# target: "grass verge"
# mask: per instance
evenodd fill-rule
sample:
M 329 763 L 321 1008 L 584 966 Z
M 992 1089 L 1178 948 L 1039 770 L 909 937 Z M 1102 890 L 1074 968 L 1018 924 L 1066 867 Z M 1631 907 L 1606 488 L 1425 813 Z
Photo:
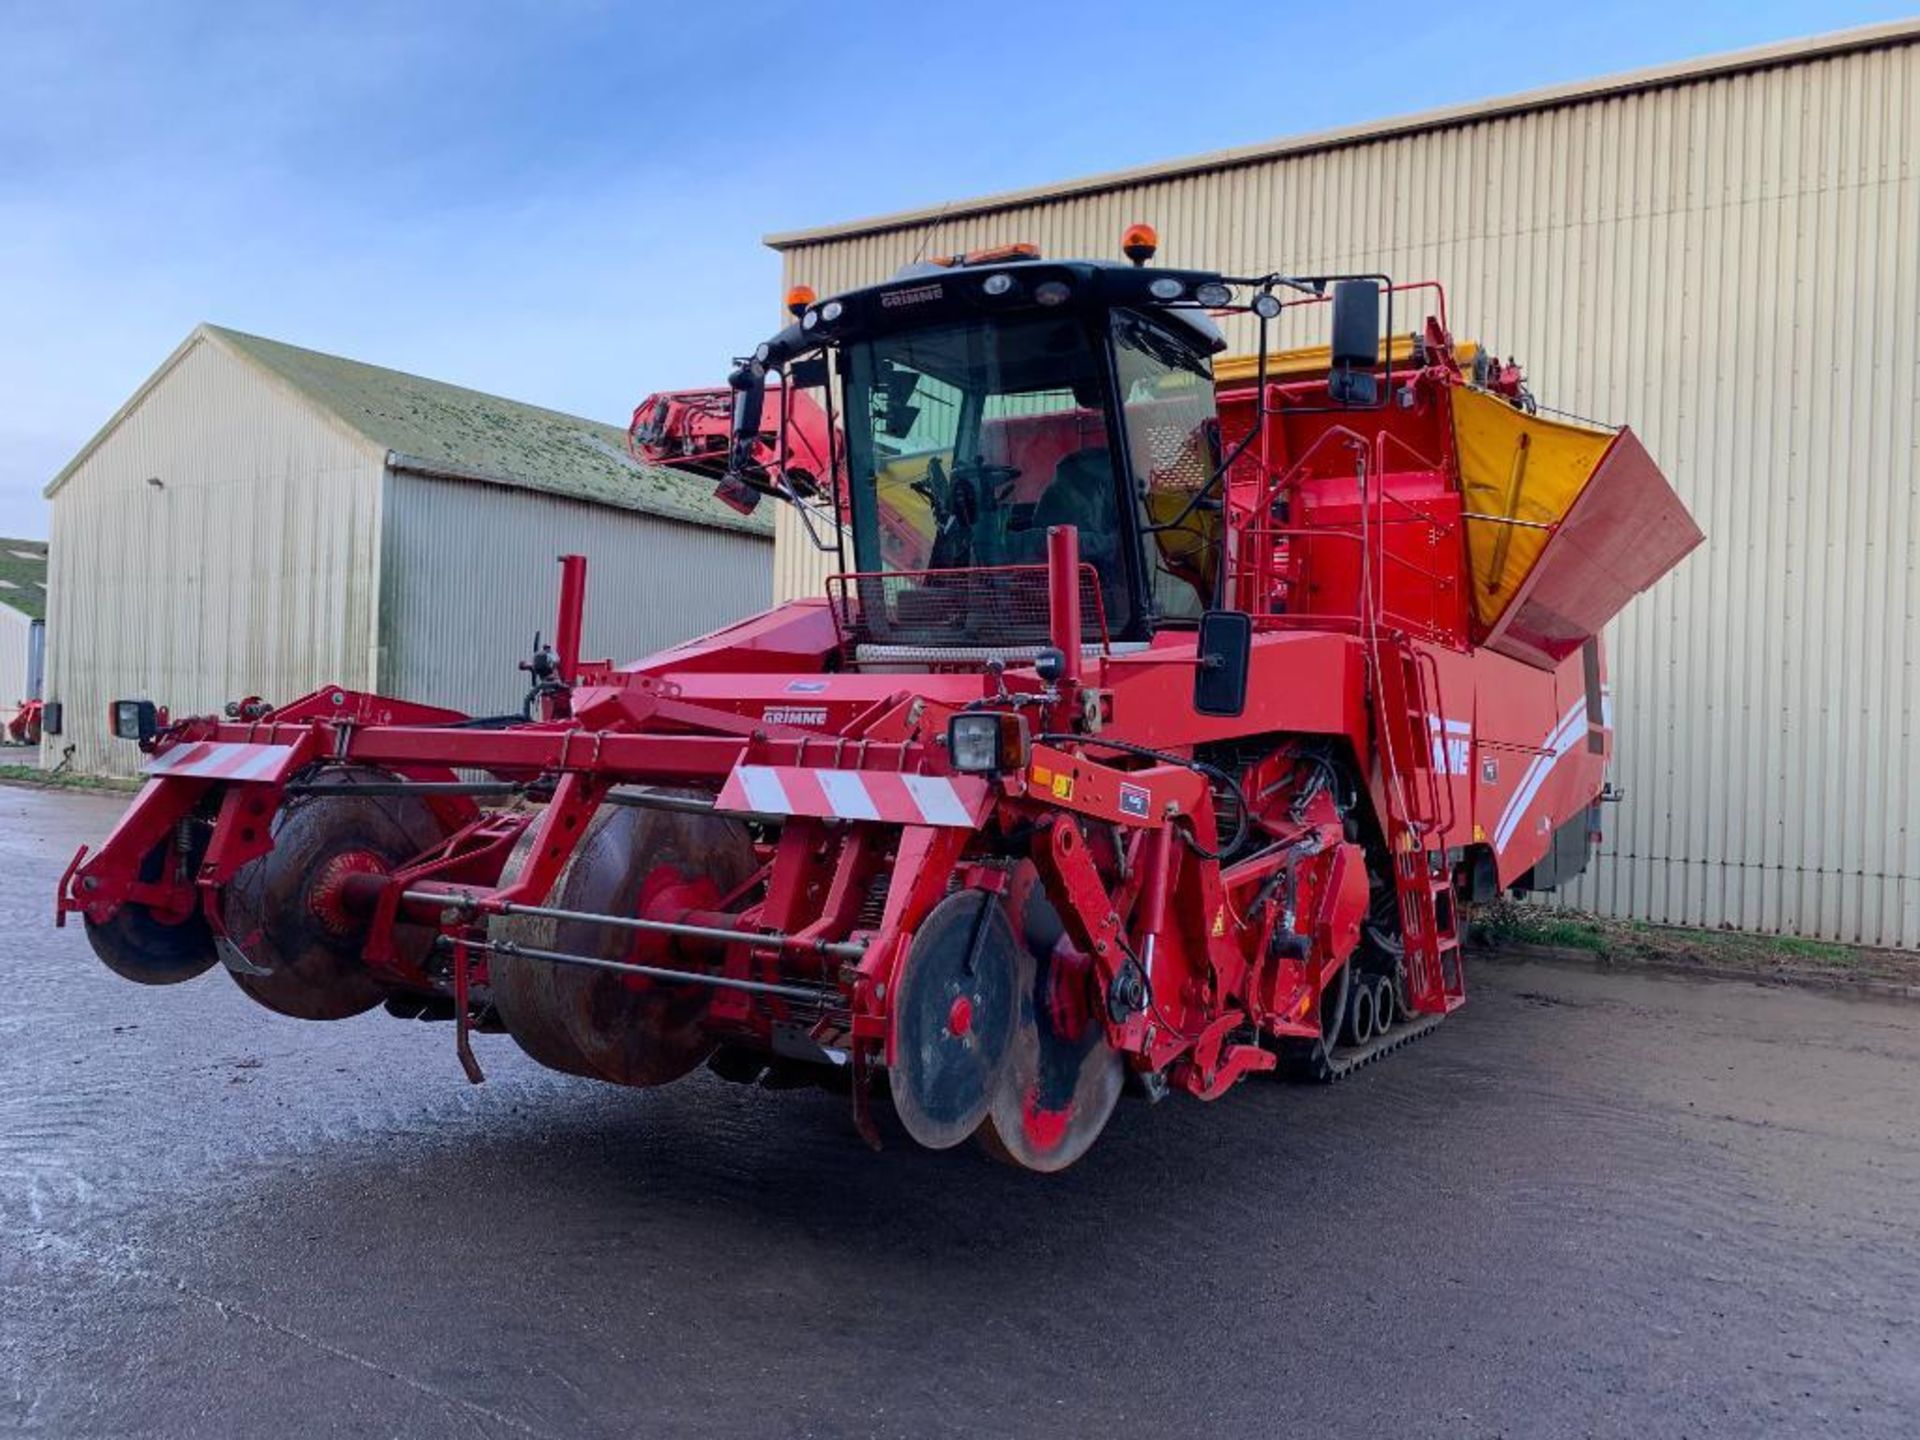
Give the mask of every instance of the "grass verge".
M 137 791 L 142 783 L 138 780 L 115 777 L 105 777 L 43 770 L 36 766 L 0 764 L 0 783 L 42 788 L 57 788 L 126 793 Z
M 1710 975 L 1824 985 L 1859 983 L 1871 989 L 1907 989 L 1920 999 L 1920 953 L 1872 948 L 1786 936 L 1656 925 L 1641 921 L 1613 920 L 1584 912 L 1503 899 L 1474 910 L 1471 940 L 1486 948 L 1511 952 L 1550 951 L 1569 957 L 1577 952 L 1604 962 Z

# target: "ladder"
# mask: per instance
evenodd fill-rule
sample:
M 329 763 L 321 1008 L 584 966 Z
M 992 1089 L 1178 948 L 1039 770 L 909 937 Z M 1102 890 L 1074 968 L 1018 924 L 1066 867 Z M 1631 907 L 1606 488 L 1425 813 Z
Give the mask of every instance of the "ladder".
M 1386 839 L 1393 858 L 1394 881 L 1400 913 L 1408 1003 L 1417 1013 L 1446 1014 L 1465 1002 L 1465 991 L 1457 908 L 1443 839 L 1454 822 L 1454 790 L 1448 773 L 1437 665 L 1397 634 L 1375 633 L 1368 642 L 1376 730 L 1386 799 Z

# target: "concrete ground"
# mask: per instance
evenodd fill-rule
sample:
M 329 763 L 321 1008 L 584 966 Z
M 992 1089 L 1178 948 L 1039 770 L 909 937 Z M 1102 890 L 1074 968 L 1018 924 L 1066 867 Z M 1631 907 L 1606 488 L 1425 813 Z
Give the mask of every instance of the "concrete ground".
M 972 1152 L 865 1151 L 835 1098 L 743 1090 L 703 1076 L 657 1092 L 624 1092 L 539 1071 L 503 1037 L 481 1037 L 486 1086 L 462 1081 L 447 1027 L 370 1017 L 334 1025 L 297 1024 L 253 1007 L 217 970 L 186 986 L 146 991 L 110 977 L 75 930 L 50 929 L 52 888 L 76 843 L 102 836 L 124 798 L 0 787 L 0 911 L 8 979 L 0 1015 L 0 1432 L 53 1436 L 1159 1435 L 1502 1436 L 1916 1435 L 1920 1427 L 1920 1006 L 1529 964 L 1480 964 L 1470 1006 L 1431 1037 L 1331 1090 L 1249 1082 L 1217 1105 L 1126 1103 L 1089 1159 L 1052 1180 L 1005 1170 Z

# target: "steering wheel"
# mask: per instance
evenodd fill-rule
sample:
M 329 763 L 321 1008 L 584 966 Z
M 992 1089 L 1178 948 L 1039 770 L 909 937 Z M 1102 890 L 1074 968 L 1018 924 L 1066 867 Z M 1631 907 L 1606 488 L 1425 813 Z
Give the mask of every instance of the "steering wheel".
M 956 463 L 949 472 L 955 482 L 967 481 L 974 490 L 976 499 L 983 499 L 990 495 L 996 504 L 1005 502 L 1014 483 L 1023 473 L 1018 467 L 977 461 Z

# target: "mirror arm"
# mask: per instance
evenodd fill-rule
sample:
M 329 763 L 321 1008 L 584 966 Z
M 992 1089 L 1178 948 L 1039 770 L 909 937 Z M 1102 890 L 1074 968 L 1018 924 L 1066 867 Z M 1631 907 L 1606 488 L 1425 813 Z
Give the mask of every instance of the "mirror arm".
M 1266 397 L 1269 350 L 1267 317 L 1260 316 L 1256 379 L 1256 404 L 1252 425 L 1206 481 L 1194 493 L 1173 519 L 1144 527 L 1145 533 L 1156 534 L 1181 528 L 1189 517 L 1210 495 L 1250 446 L 1253 440 L 1262 433 L 1269 413 L 1266 407 Z

